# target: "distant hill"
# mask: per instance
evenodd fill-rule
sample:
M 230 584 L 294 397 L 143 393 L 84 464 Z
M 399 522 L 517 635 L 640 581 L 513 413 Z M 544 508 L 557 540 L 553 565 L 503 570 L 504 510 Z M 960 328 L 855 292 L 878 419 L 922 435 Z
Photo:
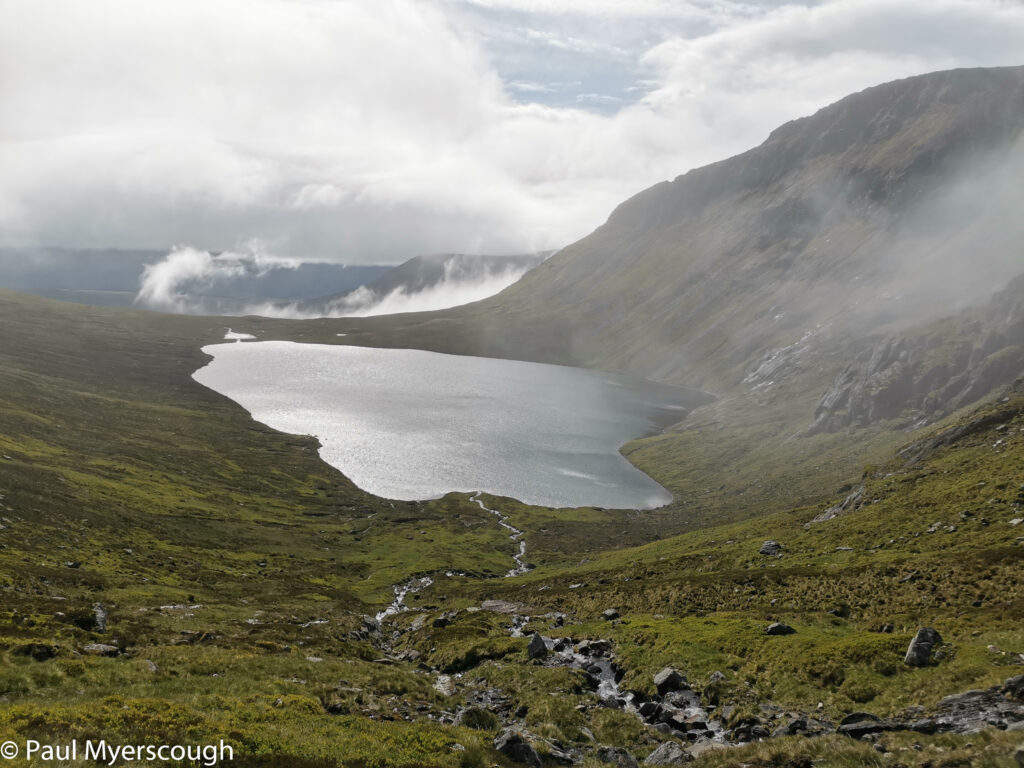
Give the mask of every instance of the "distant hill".
M 129 306 L 135 302 L 145 267 L 163 261 L 168 251 L 106 249 L 84 250 L 53 248 L 0 248 L 0 287 L 78 303 L 100 306 Z M 235 276 L 229 279 L 182 286 L 183 294 L 198 311 L 215 314 L 219 311 L 242 308 L 247 301 L 294 301 L 315 296 L 325 290 L 350 291 L 381 276 L 392 268 L 385 265 L 349 265 L 330 263 L 304 263 L 296 268 L 275 268 L 262 272 Z

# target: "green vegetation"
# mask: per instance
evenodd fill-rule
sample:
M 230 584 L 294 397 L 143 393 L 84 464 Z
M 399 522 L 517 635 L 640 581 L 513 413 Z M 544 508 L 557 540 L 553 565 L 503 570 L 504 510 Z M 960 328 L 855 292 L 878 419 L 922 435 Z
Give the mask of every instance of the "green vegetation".
M 265 430 L 235 405 L 193 383 L 188 375 L 204 362 L 198 347 L 223 333 L 217 320 L 74 307 L 6 294 L 0 303 L 5 332 L 0 354 L 3 401 L 0 453 L 1 730 L 5 736 L 199 742 L 226 738 L 237 748 L 239 765 L 351 766 L 486 765 L 503 762 L 490 745 L 500 721 L 484 703 L 455 720 L 459 708 L 491 691 L 537 736 L 567 745 L 617 744 L 644 756 L 663 738 L 626 713 L 600 706 L 581 672 L 529 662 L 523 639 L 509 637 L 510 614 L 467 609 L 488 600 L 509 600 L 530 616 L 566 613 L 563 627 L 538 617 L 528 626 L 553 637 L 610 639 L 625 674 L 621 687 L 651 693 L 653 672 L 672 664 L 738 723 L 765 702 L 834 719 L 863 708 L 885 717 L 969 688 L 990 687 L 1015 673 L 1024 645 L 1020 515 L 1024 500 L 1024 397 L 1018 394 L 948 422 L 976 424 L 950 443 L 931 448 L 923 438 L 913 449 L 844 477 L 829 469 L 838 440 L 819 437 L 821 474 L 785 508 L 785 487 L 775 488 L 779 509 L 675 535 L 665 513 L 543 509 L 488 497 L 526 531 L 535 571 L 515 579 L 487 578 L 507 571 L 512 544 L 490 515 L 459 494 L 424 504 L 370 498 L 317 459 L 313 440 Z M 888 765 L 877 750 L 842 736 L 811 740 L 791 737 L 708 755 L 708 765 Z M 1012 733 L 963 736 L 885 735 L 884 740 L 903 765 L 948 764 L 1008 765 Z M 436 575 L 435 585 L 407 598 L 418 609 L 393 619 L 399 635 L 385 644 L 362 631 L 363 618 L 390 601 L 391 585 L 419 574 Z M 685 486 L 707 466 L 681 466 L 677 442 L 654 436 L 627 447 L 631 458 L 660 479 Z M 937 628 L 946 642 L 943 661 L 919 670 L 901 664 L 907 642 L 922 623 Z M 807 523 L 849 492 L 839 482 L 864 486 L 861 506 L 824 522 Z M 716 500 L 744 497 L 741 473 L 708 494 Z M 778 619 L 796 628 L 794 636 L 768 637 L 763 628 Z M 440 692 L 434 670 L 456 675 L 454 695 Z M 781 558 L 757 554 L 768 537 L 783 544 Z M 99 631 L 92 611 L 97 602 L 109 611 L 107 632 Z M 90 642 L 116 646 L 110 657 L 84 652 Z M 878 432 L 877 455 L 897 439 Z M 623 614 L 615 623 L 599 619 L 608 606 Z

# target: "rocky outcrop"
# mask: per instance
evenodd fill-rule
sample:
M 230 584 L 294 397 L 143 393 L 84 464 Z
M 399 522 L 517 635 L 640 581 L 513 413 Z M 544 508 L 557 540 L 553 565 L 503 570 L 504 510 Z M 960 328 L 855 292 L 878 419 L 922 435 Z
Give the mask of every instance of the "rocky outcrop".
M 771 540 L 766 540 L 759 549 L 759 554 L 767 556 L 778 556 L 782 550 L 782 546 L 777 541 Z
M 643 764 L 651 766 L 668 766 L 679 765 L 693 761 L 694 759 L 692 755 L 678 744 L 674 742 L 664 742 L 645 759 Z
M 904 660 L 905 665 L 919 667 L 930 664 L 933 648 L 942 642 L 941 637 L 937 631 L 928 627 L 922 627 L 917 633 L 909 645 Z
M 548 655 L 548 648 L 542 636 L 538 633 L 533 633 L 527 647 L 527 654 L 530 659 L 541 659 Z
M 849 426 L 863 426 L 885 420 L 903 420 L 908 426 L 930 422 L 977 401 L 997 389 L 1013 385 L 1024 369 L 1024 276 L 1020 276 L 982 307 L 965 311 L 948 320 L 933 324 L 914 334 L 890 336 L 871 345 L 840 373 L 819 400 L 809 434 L 832 431 Z
M 530 766 L 534 768 L 541 768 L 541 760 L 536 750 L 532 745 L 526 732 L 513 728 L 505 728 L 493 741 L 495 750 L 514 762 Z

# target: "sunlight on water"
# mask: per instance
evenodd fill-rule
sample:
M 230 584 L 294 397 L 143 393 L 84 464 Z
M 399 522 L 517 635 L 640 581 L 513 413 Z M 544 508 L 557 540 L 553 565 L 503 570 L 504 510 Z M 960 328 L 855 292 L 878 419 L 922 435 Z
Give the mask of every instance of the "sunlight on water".
M 481 491 L 543 506 L 564 507 L 654 508 L 671 500 L 667 491 L 626 461 L 617 451 L 623 443 L 681 417 L 680 407 L 695 402 L 695 395 L 685 390 L 574 368 L 504 360 L 446 355 L 417 351 L 274 342 L 216 344 L 203 349 L 215 359 L 193 375 L 198 382 L 237 401 L 259 421 L 282 432 L 315 435 L 322 443 L 321 456 L 363 489 L 381 497 L 397 499 L 428 499 L 453 491 Z

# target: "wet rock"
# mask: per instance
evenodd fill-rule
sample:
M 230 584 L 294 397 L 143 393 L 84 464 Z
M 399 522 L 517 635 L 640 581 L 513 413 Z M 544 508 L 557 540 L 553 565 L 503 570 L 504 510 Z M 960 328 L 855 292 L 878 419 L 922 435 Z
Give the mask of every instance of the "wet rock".
M 638 708 L 638 712 L 643 719 L 648 722 L 655 722 L 660 714 L 662 709 L 661 705 L 652 701 L 642 702 Z
M 776 540 L 766 540 L 759 549 L 759 554 L 767 556 L 777 556 L 781 553 L 782 547 Z
M 602 612 L 601 617 L 606 621 L 611 621 L 619 618 L 619 613 L 616 609 L 610 608 Z
M 785 624 L 780 622 L 776 622 L 771 624 L 766 628 L 765 633 L 767 635 L 774 636 L 778 636 L 795 634 L 796 630 Z
M 578 643 L 576 649 L 579 654 L 587 656 L 598 656 L 606 654 L 611 651 L 611 642 L 607 640 L 585 640 Z
M 929 664 L 933 647 L 943 641 L 937 631 L 929 627 L 921 627 L 908 647 L 904 660 L 905 665 L 921 667 Z
M 525 764 L 537 768 L 541 768 L 541 761 L 537 752 L 531 744 L 527 733 L 514 728 L 505 728 L 493 741 L 495 750 L 514 762 Z
M 538 633 L 533 633 L 527 647 L 527 654 L 530 659 L 542 659 L 548 655 L 548 648 L 542 636 Z
M 684 764 L 693 761 L 694 757 L 675 742 L 668 741 L 662 744 L 647 757 L 644 761 L 643 765 L 662 766 L 668 766 Z
M 120 652 L 116 646 L 98 643 L 90 643 L 82 647 L 82 652 L 88 655 L 112 657 L 117 656 Z
M 623 768 L 638 768 L 638 764 L 635 758 L 627 751 L 620 747 L 613 747 L 603 746 L 596 749 L 596 757 L 600 762 Z
M 106 609 L 102 604 L 97 603 L 93 607 L 93 612 L 95 619 L 95 627 L 96 631 L 101 633 L 106 632 L 108 616 Z
M 666 667 L 656 674 L 653 679 L 654 684 L 659 694 L 663 695 L 669 692 L 679 690 L 686 682 L 685 677 L 674 668 Z

